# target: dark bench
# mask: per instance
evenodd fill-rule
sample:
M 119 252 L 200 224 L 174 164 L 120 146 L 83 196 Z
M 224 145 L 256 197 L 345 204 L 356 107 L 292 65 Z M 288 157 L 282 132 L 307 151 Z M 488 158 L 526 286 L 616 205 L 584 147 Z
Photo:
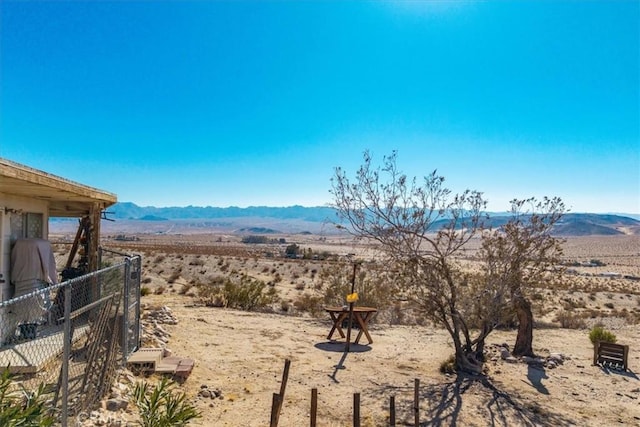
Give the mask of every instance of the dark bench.
M 601 365 L 604 367 L 612 367 L 616 369 L 622 369 L 627 372 L 628 366 L 628 345 L 624 345 L 607 342 L 597 341 L 594 346 L 594 358 L 593 365 Z

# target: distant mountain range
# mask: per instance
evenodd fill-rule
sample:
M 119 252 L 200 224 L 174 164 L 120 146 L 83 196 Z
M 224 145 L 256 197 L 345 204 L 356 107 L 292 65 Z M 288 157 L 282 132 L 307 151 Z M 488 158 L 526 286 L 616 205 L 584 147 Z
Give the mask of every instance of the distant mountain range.
M 107 218 L 114 219 L 121 227 L 125 226 L 130 232 L 136 228 L 157 232 L 164 230 L 175 232 L 195 232 L 199 230 L 214 229 L 240 233 L 310 233 L 327 232 L 335 227 L 329 226 L 337 221 L 336 210 L 330 207 L 305 207 L 301 206 L 279 207 L 252 206 L 247 208 L 231 207 L 226 208 L 189 206 L 185 207 L 142 207 L 130 202 L 120 202 L 108 209 Z M 565 236 L 610 235 L 640 235 L 640 220 L 623 215 L 615 214 L 569 213 L 564 215 L 555 230 L 555 234 Z M 490 213 L 491 219 L 489 226 L 498 227 L 508 221 L 508 214 L 502 213 Z
M 242 218 L 248 217 L 261 218 L 293 219 L 314 222 L 321 222 L 332 221 L 336 219 L 335 209 L 328 207 L 305 207 L 301 206 L 277 207 L 252 206 L 247 208 L 231 207 L 222 208 L 218 207 L 199 207 L 195 206 L 179 207 L 156 207 L 150 206 L 142 207 L 130 202 L 119 202 L 107 210 L 113 213 L 110 217 L 117 219 L 162 220 Z

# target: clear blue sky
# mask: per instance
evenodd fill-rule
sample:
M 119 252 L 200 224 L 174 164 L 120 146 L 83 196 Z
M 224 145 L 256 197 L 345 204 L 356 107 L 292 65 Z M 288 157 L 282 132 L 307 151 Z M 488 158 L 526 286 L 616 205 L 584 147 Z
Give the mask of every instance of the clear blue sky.
M 491 210 L 504 210 L 512 198 L 560 196 L 573 212 L 640 212 L 640 6 L 638 1 L 498 1 L 474 2 L 440 1 L 369 2 L 361 1 L 45 1 L 1 0 L 0 5 L 0 156 L 117 194 L 120 201 L 159 206 L 323 205 L 331 201 L 330 180 L 336 165 L 354 173 L 368 148 L 377 160 L 397 149 L 399 166 L 410 176 L 424 176 L 436 168 L 453 190 L 476 189 L 485 192 Z

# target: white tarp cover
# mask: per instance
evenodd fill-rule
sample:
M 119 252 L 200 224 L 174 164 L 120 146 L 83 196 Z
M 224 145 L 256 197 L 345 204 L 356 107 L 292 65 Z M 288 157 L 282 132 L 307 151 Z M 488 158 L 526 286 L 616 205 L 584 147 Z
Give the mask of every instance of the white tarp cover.
M 51 245 L 48 240 L 36 238 L 29 238 L 25 239 L 17 239 L 11 252 L 11 259 L 10 280 L 15 286 L 14 298 L 31 292 L 37 288 L 39 283 L 58 284 L 55 259 Z

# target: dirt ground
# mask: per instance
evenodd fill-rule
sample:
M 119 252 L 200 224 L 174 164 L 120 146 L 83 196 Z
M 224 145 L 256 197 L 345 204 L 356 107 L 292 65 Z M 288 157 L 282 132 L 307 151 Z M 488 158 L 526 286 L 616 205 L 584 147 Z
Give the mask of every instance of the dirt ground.
M 540 357 L 559 352 L 566 357 L 564 363 L 553 369 L 531 366 L 523 362 L 510 363 L 497 357 L 487 362 L 487 378 L 459 377 L 440 374 L 438 365 L 452 353 L 452 346 L 445 331 L 421 326 L 396 326 L 376 325 L 371 328 L 373 344 L 352 346 L 352 352 L 344 353 L 344 343 L 327 341 L 330 320 L 255 313 L 198 306 L 187 296 L 152 295 L 144 298 L 147 308 L 167 306 L 178 320 L 178 324 L 163 326 L 171 335 L 168 347 L 177 355 L 196 359 L 195 369 L 182 386 L 205 416 L 192 425 L 211 426 L 268 426 L 273 393 L 280 391 L 285 358 L 291 361 L 280 426 L 303 426 L 309 424 L 311 389 L 318 389 L 318 426 L 351 426 L 352 422 L 354 393 L 360 393 L 362 426 L 382 426 L 388 423 L 390 397 L 395 396 L 398 425 L 414 425 L 413 401 L 415 380 L 419 380 L 420 409 L 420 425 L 508 426 L 567 425 L 585 426 L 640 425 L 640 380 L 636 373 L 640 368 L 640 353 L 636 347 L 640 339 L 640 326 L 626 326 L 615 330 L 619 342 L 631 344 L 630 372 L 608 370 L 592 365 L 593 350 L 585 330 L 555 329 L 535 330 L 534 349 Z M 488 339 L 488 351 L 501 343 L 513 344 L 515 333 L 496 331 Z M 221 391 L 222 398 L 211 399 L 197 396 L 203 386 Z
M 191 424 L 201 426 L 269 426 L 273 394 L 279 392 L 286 358 L 292 361 L 279 426 L 292 427 L 309 425 L 312 388 L 318 391 L 318 426 L 352 426 L 354 394 L 359 392 L 362 426 L 388 426 L 390 397 L 395 397 L 397 425 L 414 425 L 414 381 L 419 380 L 419 417 L 421 426 L 640 426 L 640 280 L 640 236 L 586 237 L 569 239 L 565 244 L 566 261 L 576 264 L 561 288 L 541 288 L 534 294 L 538 327 L 534 332 L 534 352 L 543 358 L 560 355 L 563 362 L 555 367 L 503 360 L 498 346 L 513 347 L 515 331 L 493 331 L 487 340 L 486 377 L 443 375 L 438 368 L 454 351 L 447 331 L 427 326 L 390 324 L 381 320 L 371 325 L 372 345 L 351 346 L 352 352 L 344 353 L 344 341 L 331 342 L 326 338 L 332 324 L 326 312 L 317 317 L 295 310 L 295 302 L 306 294 L 320 292 L 322 261 L 290 259 L 278 255 L 278 245 L 261 246 L 259 252 L 238 242 L 239 238 L 212 235 L 172 236 L 141 235 L 133 242 L 111 242 L 118 250 L 143 254 L 143 286 L 151 292 L 142 299 L 145 311 L 168 307 L 178 323 L 159 325 L 170 334 L 167 346 L 176 356 L 195 359 L 195 369 L 181 387 L 204 416 Z M 236 277 L 243 273 L 269 284 L 277 290 L 281 302 L 269 314 L 203 306 L 197 295 L 198 283 L 206 283 L 221 275 Z M 617 335 L 619 343 L 630 345 L 628 373 L 592 366 L 593 348 L 587 333 L 598 322 Z M 342 241 L 312 236 L 283 236 L 314 253 L 330 252 L 341 257 L 355 252 L 361 257 L 373 256 L 367 249 Z M 202 389 L 216 391 L 213 398 L 203 396 Z M 594 259 L 603 265 L 589 265 Z

